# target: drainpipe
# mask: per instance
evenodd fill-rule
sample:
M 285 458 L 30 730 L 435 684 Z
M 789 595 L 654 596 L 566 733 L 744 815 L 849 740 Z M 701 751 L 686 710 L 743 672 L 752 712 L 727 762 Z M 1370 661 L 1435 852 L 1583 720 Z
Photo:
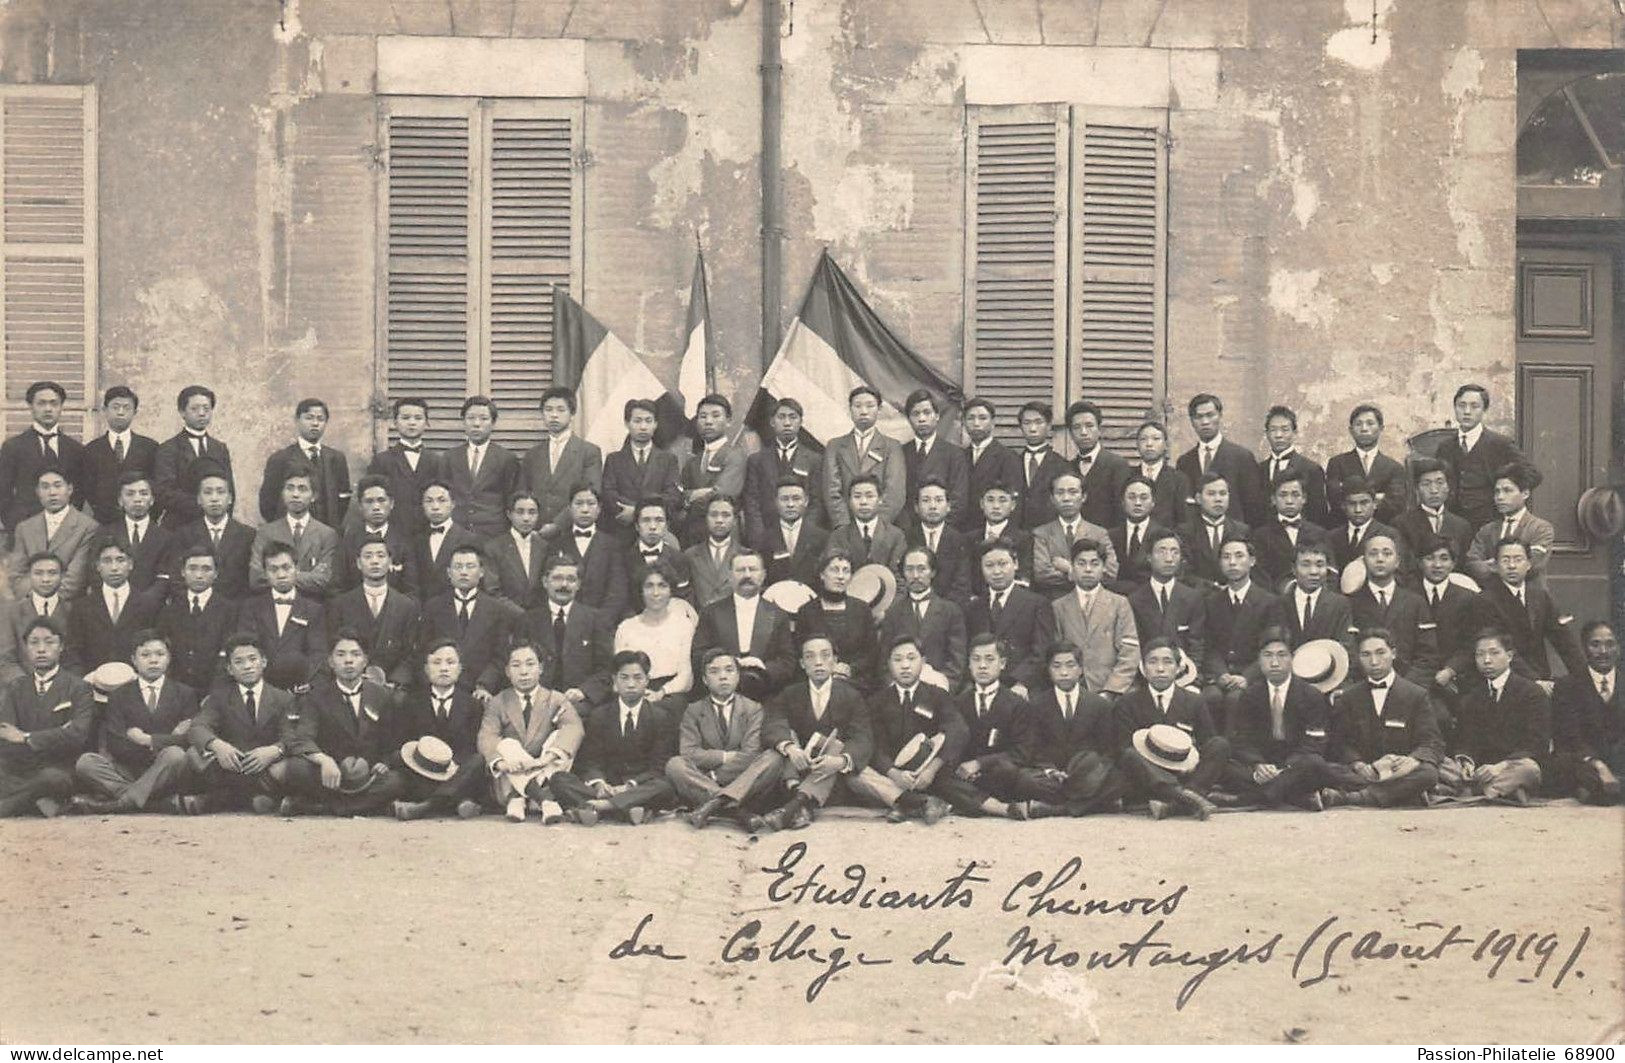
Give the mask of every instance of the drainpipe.
M 781 0 L 761 0 L 762 35 L 760 72 L 762 84 L 761 149 L 761 321 L 762 369 L 766 369 L 777 350 L 781 336 L 782 245 L 784 236 L 781 214 L 781 180 L 782 70 L 780 47 Z

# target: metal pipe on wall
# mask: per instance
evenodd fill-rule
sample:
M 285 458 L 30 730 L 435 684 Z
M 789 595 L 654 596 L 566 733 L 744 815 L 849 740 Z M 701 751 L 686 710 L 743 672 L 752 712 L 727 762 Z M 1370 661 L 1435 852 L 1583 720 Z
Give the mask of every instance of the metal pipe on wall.
M 781 329 L 782 256 L 781 181 L 782 75 L 780 44 L 781 0 L 761 0 L 762 37 L 760 70 L 762 83 L 761 148 L 761 325 L 762 367 L 766 368 L 777 351 Z

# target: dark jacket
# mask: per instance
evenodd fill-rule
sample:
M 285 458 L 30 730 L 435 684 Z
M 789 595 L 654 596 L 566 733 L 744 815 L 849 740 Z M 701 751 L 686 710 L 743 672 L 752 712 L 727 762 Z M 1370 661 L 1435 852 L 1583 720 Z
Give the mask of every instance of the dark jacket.
M 234 681 L 227 680 L 218 684 L 204 698 L 190 730 L 190 739 L 195 749 L 204 753 L 215 739 L 222 740 L 242 752 L 268 745 L 277 746 L 285 756 L 296 755 L 303 746 L 296 730 L 300 718 L 296 700 L 292 694 L 267 682 L 263 683 L 255 714 L 250 715 L 242 696 L 242 688 Z
M 388 682 L 398 687 L 421 684 L 424 680 L 421 671 L 422 660 L 418 657 L 420 605 L 414 597 L 393 587 L 387 589 L 379 615 L 373 617 L 364 587 L 357 587 L 328 602 L 325 608 L 328 646 L 341 628 L 349 627 L 359 632 L 369 648 L 369 664 L 382 670 Z
M 375 454 L 367 466 L 367 474 L 385 476 L 390 482 L 390 493 L 394 506 L 391 516 L 391 525 L 398 521 L 409 534 L 419 531 L 424 523 L 421 505 L 422 490 L 431 482 L 445 478 L 441 454 L 424 447 L 420 449 L 417 467 L 413 469 L 406 455 L 405 448 L 398 442 Z
M 1438 764 L 1444 755 L 1445 745 L 1433 704 L 1424 688 L 1394 673 L 1381 717 L 1376 714 L 1370 684 L 1358 681 L 1339 698 L 1332 715 L 1332 730 L 1328 758 L 1342 763 L 1373 762 L 1388 754 L 1408 755 L 1427 764 Z
M 894 766 L 897 754 L 906 743 L 917 734 L 930 737 L 940 733 L 945 737 L 940 754 L 944 770 L 950 770 L 962 761 L 969 736 L 964 720 L 946 692 L 923 682 L 915 688 L 913 708 L 905 712 L 895 685 L 886 682 L 871 696 L 869 704 L 875 735 L 875 747 L 870 764 L 882 775 Z
M 55 434 L 56 451 L 48 457 L 32 424 L 0 445 L 0 522 L 13 536 L 19 523 L 43 509 L 37 494 L 37 481 L 40 474 L 48 468 L 59 470 L 73 487 L 73 499 L 76 503 L 83 498 L 85 487 L 84 445 L 61 430 L 60 423 Z
M 1342 501 L 1344 483 L 1353 478 L 1364 478 L 1379 497 L 1374 520 L 1390 523 L 1408 508 L 1410 482 L 1403 464 L 1379 452 L 1373 457 L 1370 475 L 1366 475 L 1358 453 L 1352 449 L 1331 457 L 1326 471 L 1328 507 L 1332 516 L 1339 519 L 1343 514 Z
M 972 599 L 966 614 L 967 638 L 991 631 L 1005 642 L 1009 652 L 1004 682 L 1023 684 L 1032 698 L 1041 687 L 1048 685 L 1047 666 L 1043 656 L 1056 635 L 1054 611 L 1049 599 L 1025 587 L 1014 585 L 1008 590 L 996 622 L 992 615 L 991 592 L 986 592 Z
M 102 728 L 102 745 L 107 755 L 124 768 L 138 774 L 151 766 L 157 750 L 170 746 L 190 746 L 190 728 L 174 731 L 183 721 L 190 721 L 199 711 L 198 696 L 193 688 L 166 676 L 161 683 L 156 709 L 148 709 L 142 684 L 138 681 L 125 684 L 109 693 Z M 138 746 L 127 737 L 127 730 L 138 727 L 151 738 L 151 747 Z
M 130 441 L 122 461 L 115 457 L 108 435 L 104 434 L 86 443 L 83 449 L 83 482 L 76 491 L 76 499 L 87 503 L 98 523 L 107 524 L 122 518 L 118 507 L 119 477 L 125 472 L 139 470 L 151 477 L 158 448 L 157 440 L 130 431 Z M 83 496 L 77 493 L 82 488 Z
M 1547 695 L 1536 681 L 1511 671 L 1499 699 L 1491 700 L 1488 681 L 1476 674 L 1457 684 L 1463 691 L 1456 711 L 1456 725 L 1451 746 L 1452 752 L 1468 754 L 1479 766 L 1516 758 L 1532 758 L 1544 762 L 1550 750 L 1551 728 L 1551 706 Z
M 762 747 L 771 750 L 787 740 L 803 746 L 814 733 L 835 734 L 842 744 L 842 752 L 851 759 L 853 773 L 860 772 L 869 765 L 874 752 L 874 737 L 869 707 L 859 689 L 840 677 L 832 677 L 823 718 L 818 718 L 813 715 L 809 682 L 801 681 L 792 683 L 766 705 L 762 731 Z
M 341 529 L 350 505 L 352 493 L 347 456 L 337 448 L 324 443 L 319 446 L 317 462 L 311 466 L 314 472 L 313 493 L 310 512 L 315 519 L 335 529 Z M 312 465 L 301 443 L 293 443 L 269 455 L 259 494 L 259 507 L 263 520 L 271 521 L 282 515 L 281 492 L 290 468 L 298 464 Z
M 545 600 L 525 613 L 520 623 L 525 635 L 545 650 L 543 686 L 562 692 L 577 688 L 584 694 L 586 705 L 594 705 L 612 698 L 612 667 L 616 618 L 577 600 L 567 608 L 561 645 L 555 634 L 553 619 L 554 603 Z
M 1261 677 L 1242 691 L 1228 722 L 1232 744 L 1232 759 L 1244 765 L 1267 763 L 1283 766 L 1307 756 L 1324 754 L 1327 747 L 1330 710 L 1326 697 L 1310 684 L 1292 675 L 1288 680 L 1285 698 L 1281 739 L 1274 738 L 1270 700 L 1272 692 L 1269 683 Z
M 238 628 L 239 602 L 224 595 L 216 587 L 199 616 L 191 616 L 190 596 L 178 585 L 176 596 L 162 606 L 158 616 L 158 628 L 169 640 L 171 655 L 170 676 L 198 691 L 207 692 L 225 673 L 224 643 Z
M 388 687 L 364 680 L 361 685 L 361 712 L 358 716 L 332 676 L 323 676 L 298 698 L 299 721 L 296 730 L 300 743 L 298 753 L 309 756 L 321 751 L 338 762 L 349 757 L 359 757 L 371 764 L 388 763 L 398 758 L 398 722 L 394 719 L 395 695 Z
M 659 704 L 645 700 L 639 709 L 636 727 L 631 735 L 622 735 L 621 728 L 623 708 L 618 696 L 595 706 L 583 717 L 584 735 L 576 757 L 574 773 L 585 782 L 601 780 L 611 785 L 641 784 L 664 779 L 666 762 L 677 753 L 677 728 L 669 713 Z
M 1249 525 L 1261 524 L 1269 519 L 1273 511 L 1267 498 L 1263 475 L 1251 451 L 1225 438 L 1212 456 L 1209 469 L 1223 475 L 1230 486 L 1231 510 Z M 1199 443 L 1179 456 L 1175 466 L 1186 478 L 1194 495 L 1200 488 L 1202 474 Z
M 160 443 L 154 456 L 153 471 L 156 508 L 171 524 L 186 523 L 200 519 L 202 515 L 196 499 L 199 479 L 206 470 L 223 472 L 231 489 L 233 500 L 238 498 L 228 445 L 211 435 L 204 435 L 202 444 L 203 454 L 197 454 L 188 432 L 184 430 Z

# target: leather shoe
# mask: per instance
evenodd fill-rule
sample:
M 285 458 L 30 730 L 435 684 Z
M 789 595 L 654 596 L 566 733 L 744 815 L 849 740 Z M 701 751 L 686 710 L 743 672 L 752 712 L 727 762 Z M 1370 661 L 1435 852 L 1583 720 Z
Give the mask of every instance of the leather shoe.
M 800 830 L 809 827 L 813 821 L 813 816 L 810 808 L 805 805 L 798 805 L 788 819 L 785 825 L 788 830 Z
M 894 805 L 887 812 L 884 817 L 887 822 L 897 824 L 906 822 L 908 818 L 907 813 L 902 809 Z
M 921 815 L 922 821 L 928 825 L 933 825 L 948 815 L 951 809 L 950 805 L 941 799 L 933 796 L 926 796 L 925 805 Z
M 43 818 L 54 818 L 60 814 L 62 810 L 61 802 L 54 798 L 48 797 L 40 797 L 33 803 Z
M 255 794 L 251 800 L 251 807 L 256 814 L 267 815 L 275 813 L 278 809 L 278 803 L 276 799 L 266 794 Z
M 702 829 L 707 826 L 711 818 L 722 808 L 723 800 L 719 795 L 708 799 L 688 814 L 687 819 L 691 826 L 697 829 Z
M 1157 799 L 1149 799 L 1147 802 L 1147 807 L 1150 818 L 1155 821 L 1159 821 L 1167 817 L 1171 810 L 1168 802 Z
M 1020 821 L 1026 821 L 1033 817 L 1028 803 L 1024 801 L 1017 802 L 1010 802 L 1007 806 L 1007 814 L 1010 819 Z
M 627 810 L 627 818 L 629 823 L 634 826 L 643 824 L 650 817 L 648 812 L 643 806 L 635 806 Z
M 479 817 L 483 812 L 481 805 L 476 801 L 469 799 L 459 800 L 456 810 L 458 817 L 462 819 L 471 819 Z
M 1189 808 L 1194 816 L 1200 821 L 1206 821 L 1217 809 L 1213 804 L 1200 794 L 1192 790 L 1184 789 L 1179 792 L 1179 797 L 1182 804 Z
M 584 826 L 594 826 L 598 822 L 599 816 L 597 812 L 589 807 L 582 806 L 572 810 L 568 815 L 578 824 Z
M 431 811 L 432 807 L 429 802 L 411 802 L 403 800 L 394 801 L 393 807 L 396 818 L 402 821 L 416 820 L 427 818 Z

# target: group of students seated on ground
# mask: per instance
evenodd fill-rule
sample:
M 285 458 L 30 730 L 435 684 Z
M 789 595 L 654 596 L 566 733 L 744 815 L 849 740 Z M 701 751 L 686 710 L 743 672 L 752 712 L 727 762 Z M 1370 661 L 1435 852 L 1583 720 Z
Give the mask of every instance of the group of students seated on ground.
M 982 399 L 963 405 L 968 448 L 937 440 L 939 400 L 922 391 L 903 404 L 916 438 L 904 446 L 876 431 L 880 396 L 861 387 L 849 399 L 855 429 L 812 454 L 793 398 L 777 403 L 773 439 L 753 455 L 729 439 L 726 399 L 702 400 L 689 462 L 655 446 L 655 404 L 628 403 L 626 446 L 606 456 L 570 432 L 575 397 L 556 388 L 541 403 L 550 436 L 519 460 L 490 439 L 496 408 L 482 397 L 463 404 L 465 446 L 423 451 L 429 408 L 415 399 L 396 402 L 397 441 L 351 490 L 344 456 L 321 443 L 328 411 L 318 399 L 298 404 L 299 441 L 267 461 L 258 529 L 236 522 L 229 456 L 207 432 L 215 398 L 196 385 L 181 392 L 182 433 L 113 477 L 112 518 L 100 525 L 71 505 L 83 483 L 96 511 L 100 451 L 122 465 L 138 452 L 133 391 L 111 388 L 103 402 L 110 433 L 82 447 L 53 430 L 62 390 L 47 382 L 29 390 L 36 425 L 0 447 L 0 488 L 32 470 L 36 513 L 0 491 L 13 544 L 14 596 L 0 640 L 0 813 L 155 809 L 472 815 L 640 821 L 675 805 L 701 826 L 724 812 L 755 831 L 805 825 L 831 799 L 886 806 L 888 818 L 1077 815 L 1143 804 L 1154 818 L 1237 805 L 1291 807 L 1496 799 L 1523 803 L 1542 792 L 1615 802 L 1625 755 L 1614 628 L 1599 621 L 1577 635 L 1541 580 L 1554 531 L 1526 508 L 1538 479 L 1510 442 L 1481 427 L 1488 393 L 1470 384 L 1455 396 L 1461 438 L 1406 467 L 1377 452 L 1382 413 L 1363 405 L 1349 418 L 1356 449 L 1322 469 L 1294 450 L 1295 415 L 1277 406 L 1265 420 L 1272 454 L 1261 461 L 1222 437 L 1222 403 L 1204 394 L 1188 407 L 1199 444 L 1170 466 L 1163 425 L 1140 426 L 1138 468 L 1100 447 L 1101 410 L 1075 402 L 1065 420 L 1079 456 L 1066 461 L 1049 448 L 1050 410 L 1032 402 L 1019 415 L 1029 446 L 1018 454 L 992 438 L 996 410 Z M 1554 682 L 1548 644 L 1568 671 Z

